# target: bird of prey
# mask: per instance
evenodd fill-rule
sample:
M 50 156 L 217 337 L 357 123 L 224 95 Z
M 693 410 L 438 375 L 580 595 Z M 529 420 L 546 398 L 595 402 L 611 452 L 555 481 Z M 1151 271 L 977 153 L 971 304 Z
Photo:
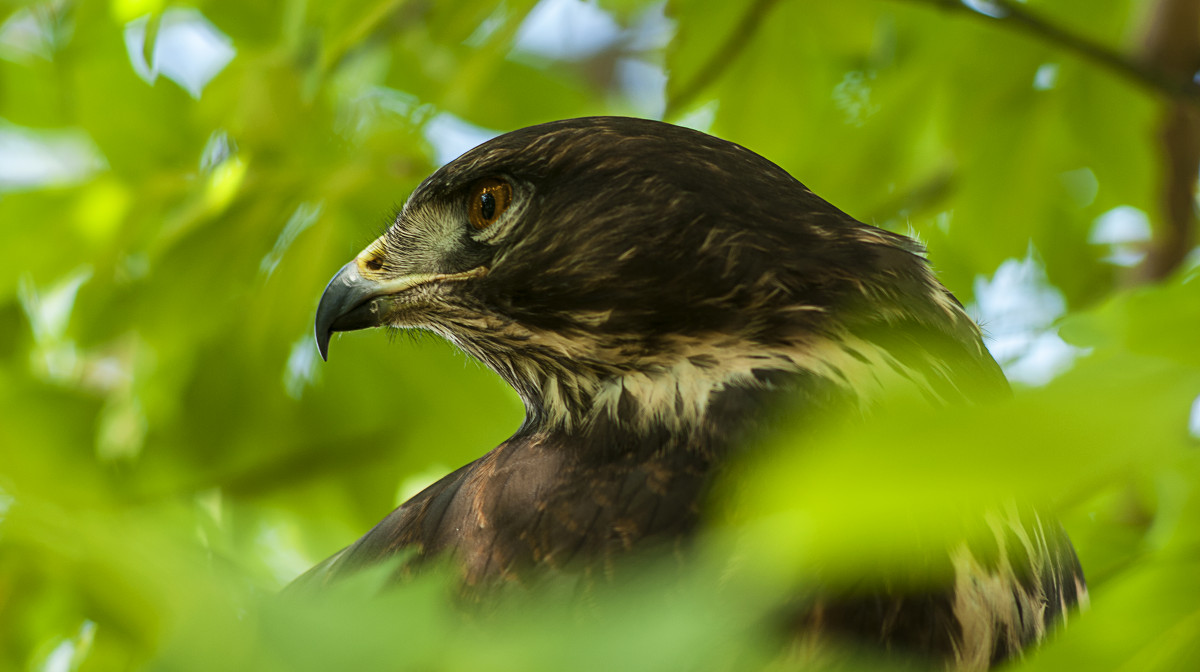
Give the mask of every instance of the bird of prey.
M 973 403 L 1008 394 L 1007 382 L 960 303 L 937 281 L 916 241 L 857 221 L 824 200 L 775 164 L 737 144 L 666 123 L 629 118 L 597 117 L 558 121 L 510 132 L 480 145 L 433 173 L 411 195 L 388 230 L 333 276 L 320 300 L 314 329 L 322 358 L 334 332 L 382 326 L 431 330 L 483 363 L 515 389 L 525 404 L 526 420 L 511 438 L 402 504 L 366 535 L 301 578 L 301 584 L 317 585 L 406 551 L 415 563 L 438 555 L 453 558 L 466 586 L 479 586 L 605 563 L 631 552 L 680 544 L 705 524 L 703 503 L 712 483 L 770 419 L 781 395 L 796 401 L 786 406 L 817 414 L 842 403 L 868 410 L 889 389 L 906 389 L 936 404 Z M 979 669 L 1017 654 L 1087 596 L 1076 555 L 1057 524 L 1014 514 L 992 520 L 995 538 L 988 558 L 965 552 L 954 555 L 955 580 L 922 596 L 879 595 L 822 603 L 803 619 L 807 626 L 941 659 L 952 668 Z

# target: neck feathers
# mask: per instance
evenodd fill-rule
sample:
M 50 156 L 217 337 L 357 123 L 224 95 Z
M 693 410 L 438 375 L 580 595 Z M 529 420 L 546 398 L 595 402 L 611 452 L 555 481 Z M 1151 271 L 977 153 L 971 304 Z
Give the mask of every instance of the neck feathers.
M 503 376 L 523 398 L 527 411 L 526 430 L 588 435 L 603 426 L 641 435 L 707 436 L 755 422 L 773 400 L 787 393 L 801 395 L 809 402 L 841 402 L 866 415 L 884 395 L 909 394 L 920 396 L 935 404 L 947 404 L 971 395 L 958 385 L 952 366 L 927 354 L 900 353 L 850 334 L 801 339 L 771 346 L 727 338 L 681 338 L 652 354 L 630 359 L 618 366 L 610 356 L 580 352 L 553 334 L 530 334 L 523 342 L 519 358 L 498 357 L 492 349 L 485 361 Z
M 876 278 L 827 306 L 806 302 L 758 307 L 750 313 L 759 317 L 725 325 L 726 330 L 679 334 L 646 334 L 612 330 L 612 313 L 566 313 L 550 327 L 493 315 L 439 325 L 434 329 L 500 374 L 523 398 L 528 413 L 524 431 L 562 432 L 585 437 L 609 428 L 639 436 L 704 437 L 734 431 L 729 428 L 756 422 L 773 399 L 788 391 L 809 401 L 836 400 L 865 414 L 885 396 L 912 395 L 936 405 L 985 399 L 1007 391 L 1007 382 L 983 344 L 979 329 L 923 263 L 910 252 L 887 248 L 903 257 L 905 273 L 893 273 L 886 264 Z

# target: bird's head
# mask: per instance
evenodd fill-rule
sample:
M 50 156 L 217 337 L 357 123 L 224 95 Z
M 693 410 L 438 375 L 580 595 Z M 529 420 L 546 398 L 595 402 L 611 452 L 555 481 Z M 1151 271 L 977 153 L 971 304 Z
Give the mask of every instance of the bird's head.
M 317 311 L 316 338 L 323 357 L 333 332 L 380 326 L 427 329 L 446 338 L 499 373 L 525 399 L 531 423 L 578 429 L 599 418 L 676 427 L 701 425 L 710 405 L 727 390 L 770 388 L 789 375 L 823 380 L 866 397 L 885 375 L 914 382 L 934 397 L 949 398 L 962 386 L 956 375 L 929 361 L 949 354 L 982 370 L 996 367 L 981 344 L 978 329 L 931 273 L 912 240 L 857 222 L 820 198 L 773 163 L 736 144 L 661 122 L 620 118 L 586 118 L 544 124 L 502 135 L 473 149 L 431 175 L 412 194 L 389 230 L 343 267 L 327 286 Z

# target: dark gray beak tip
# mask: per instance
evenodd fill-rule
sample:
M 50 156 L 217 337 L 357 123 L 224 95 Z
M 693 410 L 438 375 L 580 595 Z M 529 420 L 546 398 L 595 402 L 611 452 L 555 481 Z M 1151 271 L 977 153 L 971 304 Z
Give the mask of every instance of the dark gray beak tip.
M 332 331 L 328 331 L 322 332 L 318 327 L 315 331 L 315 335 L 316 345 L 322 360 L 326 362 L 328 361 L 328 348 L 330 340 L 332 336 Z

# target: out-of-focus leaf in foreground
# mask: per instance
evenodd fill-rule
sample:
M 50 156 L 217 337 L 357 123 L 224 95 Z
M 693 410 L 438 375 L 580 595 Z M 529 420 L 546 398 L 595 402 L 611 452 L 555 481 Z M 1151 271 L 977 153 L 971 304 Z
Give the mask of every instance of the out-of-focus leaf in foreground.
M 927 560 L 979 533 L 979 520 L 1015 501 L 1039 507 L 1043 516 L 1059 516 L 1072 536 L 1091 585 L 1092 609 L 1071 620 L 1071 628 L 1032 662 L 1047 669 L 1065 669 L 1086 660 L 1086 669 L 1171 669 L 1200 655 L 1194 644 L 1200 631 L 1195 602 L 1200 543 L 1200 457 L 1193 416 L 1200 393 L 1200 355 L 1191 336 L 1200 332 L 1200 277 L 1194 272 L 1161 287 L 1124 293 L 1094 310 L 1074 316 L 1062 328 L 1065 338 L 1091 351 L 1069 372 L 1044 388 L 1020 391 L 1013 399 L 988 406 L 935 410 L 902 404 L 865 425 L 792 429 L 772 439 L 766 457 L 753 461 L 746 481 L 735 486 L 739 503 L 732 532 L 746 540 L 750 562 L 775 580 L 818 577 L 833 585 L 858 586 L 871 581 L 929 580 L 945 567 Z

